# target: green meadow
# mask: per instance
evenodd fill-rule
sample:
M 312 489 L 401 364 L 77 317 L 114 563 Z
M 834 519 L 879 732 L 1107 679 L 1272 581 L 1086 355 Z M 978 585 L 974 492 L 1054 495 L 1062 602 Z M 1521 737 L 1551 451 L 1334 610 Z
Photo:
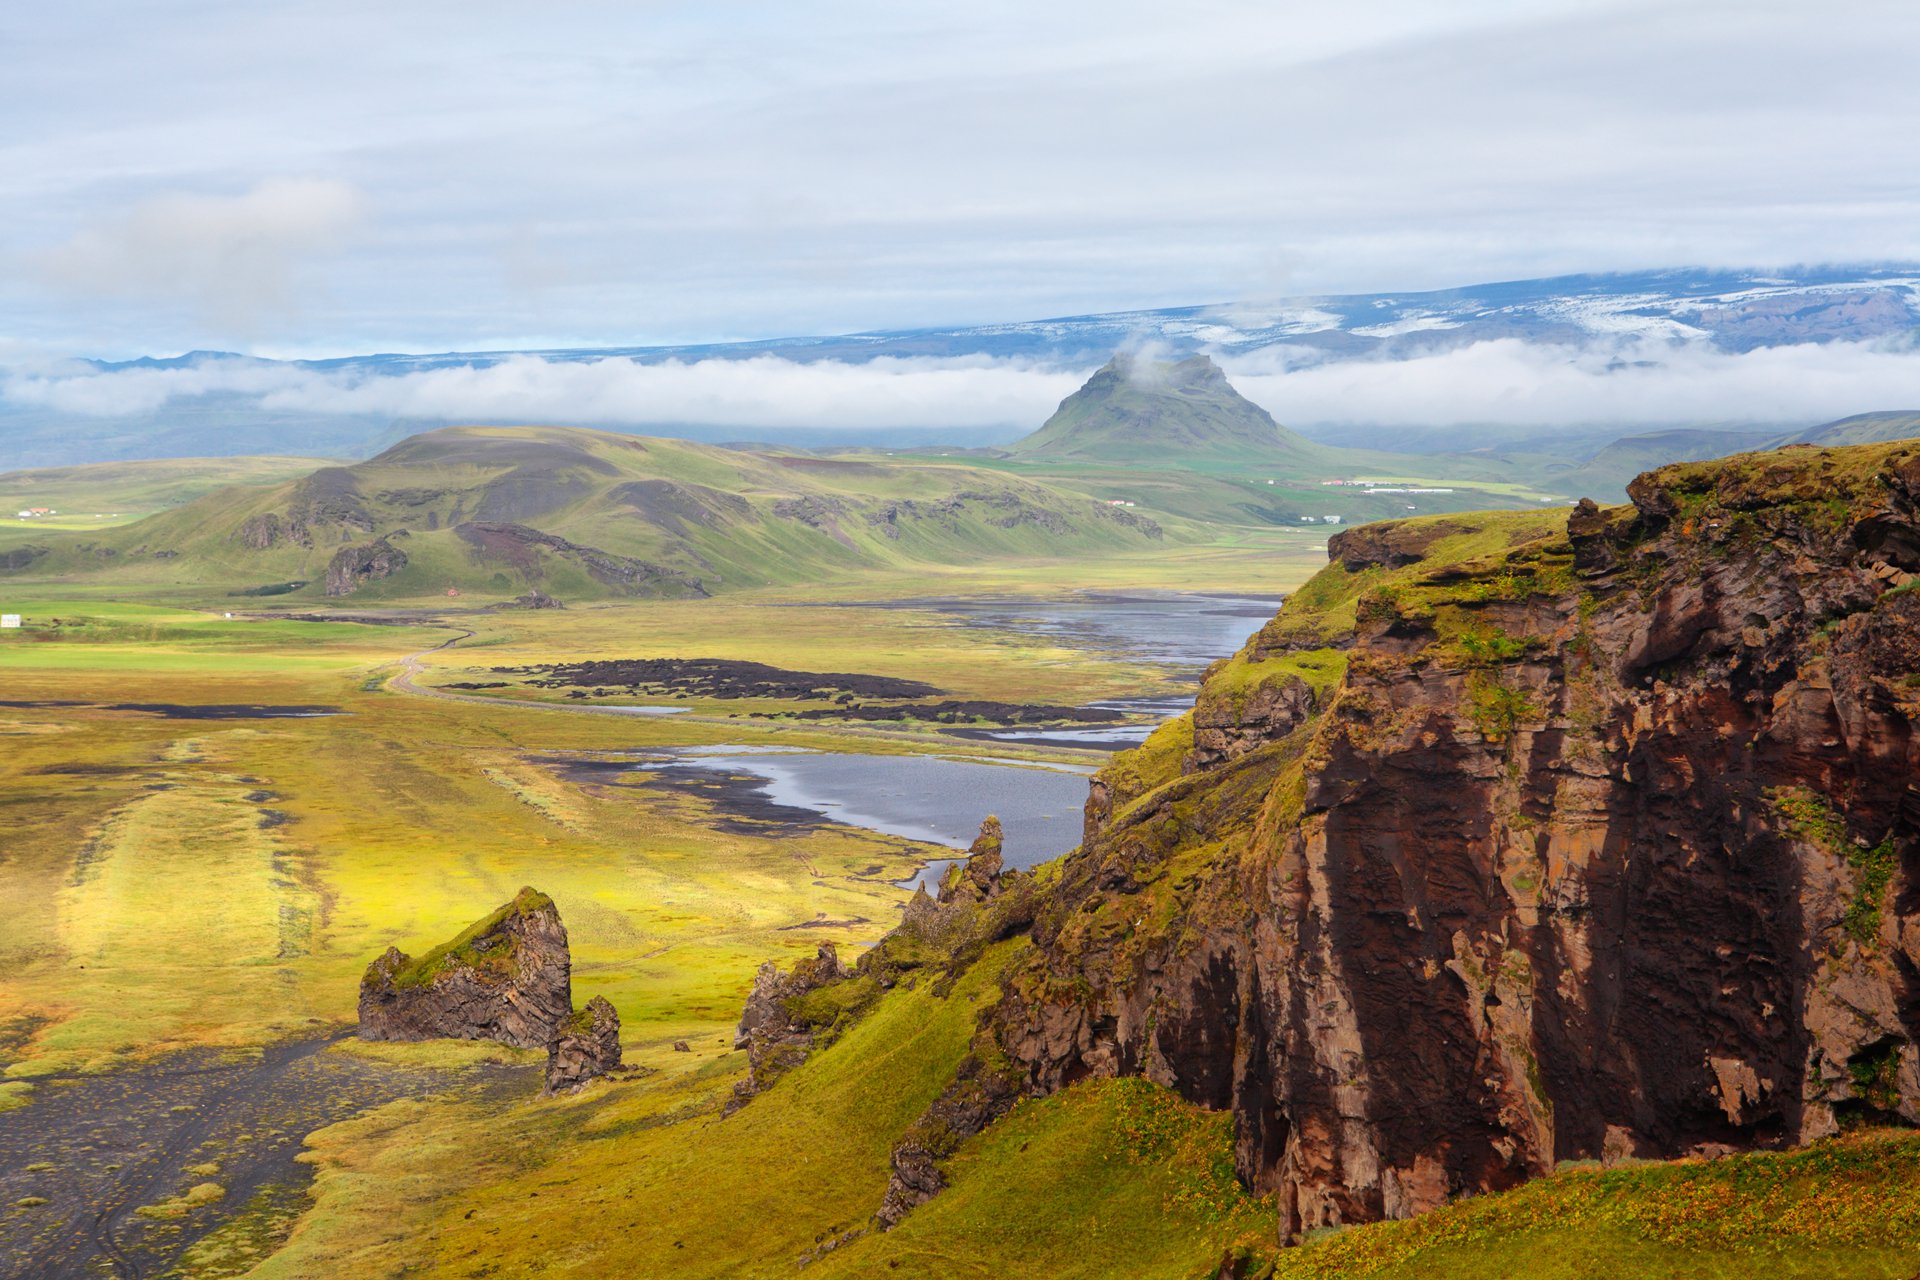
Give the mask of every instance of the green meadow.
M 691 696 L 673 718 L 585 714 L 552 688 L 447 689 L 501 680 L 497 669 L 602 659 L 705 657 L 923 681 L 951 699 L 1070 705 L 1178 691 L 1163 670 L 1137 659 L 959 621 L 938 602 L 1160 591 L 1282 595 L 1324 566 L 1330 531 L 1169 518 L 1160 540 L 1090 525 L 1051 553 L 1030 527 L 955 523 L 897 542 L 851 520 L 902 482 L 855 467 L 804 469 L 810 494 L 844 502 L 842 531 L 778 525 L 763 494 L 705 524 L 663 518 L 624 551 L 773 566 L 708 598 L 577 596 L 559 611 L 491 608 L 533 584 L 523 576 L 447 597 L 442 580 L 474 571 L 446 524 L 407 540 L 420 572 L 343 600 L 230 597 L 225 583 L 314 573 L 326 548 L 274 547 L 263 564 L 232 539 L 236 520 L 285 504 L 298 483 L 268 475 L 106 532 L 114 558 L 68 544 L 31 574 L 0 577 L 0 607 L 27 622 L 0 635 L 0 810 L 8 830 L 0 860 L 0 1109 L 19 1117 L 76 1081 L 162 1069 L 181 1051 L 254 1058 L 271 1045 L 347 1034 L 365 965 L 391 944 L 420 956 L 531 884 L 555 899 L 571 936 L 575 1001 L 603 995 L 619 1010 L 630 1077 L 542 1101 L 527 1074 L 540 1056 L 473 1044 L 333 1044 L 328 1059 L 467 1079 L 477 1086 L 389 1102 L 309 1135 L 310 1189 L 251 1199 L 193 1245 L 170 1273 L 181 1277 L 640 1276 L 916 1276 L 1204 1277 L 1230 1255 L 1273 1277 L 1902 1277 L 1920 1269 L 1920 1139 L 1865 1130 L 1803 1152 L 1700 1163 L 1575 1170 L 1414 1220 L 1346 1230 L 1278 1251 L 1274 1208 L 1233 1180 L 1229 1123 L 1141 1080 L 1093 1081 L 1019 1107 L 958 1151 L 949 1190 L 884 1235 L 867 1229 L 887 1183 L 889 1147 L 951 1078 L 1022 939 L 989 948 L 949 989 L 903 983 L 834 1043 L 730 1118 L 719 1110 L 747 1066 L 732 1033 L 756 968 L 808 956 L 825 940 L 850 957 L 886 934 L 909 898 L 897 883 L 944 849 L 848 826 L 725 821 L 701 795 L 567 767 L 651 748 L 721 744 L 1090 763 L 1091 752 L 969 742 L 916 723 L 832 723 L 789 718 L 819 703 Z M 212 1221 L 228 1175 L 208 1159 L 146 1208 L 185 1228 Z M 774 479 L 725 451 L 672 447 L 651 460 L 681 486 Z M 995 479 L 999 464 L 969 460 L 964 477 L 925 461 L 910 481 L 928 502 Z M 556 507 L 581 544 L 616 521 L 603 485 Z M 1020 502 L 1104 492 L 1090 470 L 1061 465 L 1058 482 L 1016 478 Z M 1225 511 L 1250 482 L 1223 475 L 1171 482 Z M 432 497 L 383 497 L 394 509 L 458 503 L 464 464 L 449 463 Z M 169 707 L 322 708 L 327 714 L 183 718 Z M 1354 607 L 1337 570 L 1317 586 L 1330 628 Z M 29 1195 L 0 1209 L 0 1233 L 35 1220 Z M 156 561 L 156 530 L 197 554 Z M 1446 547 L 1466 557 L 1481 536 L 1461 527 Z

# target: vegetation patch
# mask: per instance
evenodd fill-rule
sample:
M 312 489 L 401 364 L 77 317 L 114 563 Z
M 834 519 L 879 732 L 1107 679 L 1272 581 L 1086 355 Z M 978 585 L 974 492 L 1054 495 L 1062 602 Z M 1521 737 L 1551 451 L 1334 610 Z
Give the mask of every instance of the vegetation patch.
M 500 928 L 508 919 L 551 909 L 554 903 L 547 895 L 529 887 L 523 889 L 511 900 L 471 925 L 450 941 L 434 948 L 395 971 L 391 980 L 396 990 L 428 985 L 451 964 L 457 964 L 486 973 L 510 973 L 519 947 L 512 934 L 499 934 Z M 482 949 L 476 945 L 484 938 L 491 944 Z
M 1493 1280 L 1516 1275 L 1564 1280 L 1608 1274 L 1658 1280 L 1724 1277 L 1728 1280 L 1888 1280 L 1920 1269 L 1920 1135 L 1882 1130 L 1856 1132 L 1790 1153 L 1751 1153 L 1713 1160 L 1634 1165 L 1610 1170 L 1568 1169 L 1511 1191 L 1468 1200 L 1410 1220 L 1347 1228 L 1280 1255 L 1274 1280 Z
M 1507 684 L 1492 672 L 1476 671 L 1465 682 L 1462 713 L 1489 742 L 1499 743 L 1509 738 L 1519 723 L 1536 717 L 1540 711 L 1524 691 Z

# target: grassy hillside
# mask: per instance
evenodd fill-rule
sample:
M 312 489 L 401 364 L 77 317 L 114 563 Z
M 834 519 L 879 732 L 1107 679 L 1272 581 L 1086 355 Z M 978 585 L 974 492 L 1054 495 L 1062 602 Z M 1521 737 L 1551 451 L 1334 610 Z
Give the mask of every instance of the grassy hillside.
M 273 484 L 296 478 L 326 464 L 322 459 L 267 456 L 253 457 L 156 459 L 17 471 L 0 474 L 0 538 L 9 543 L 23 540 L 9 531 L 90 528 L 129 523 L 144 516 L 183 504 L 227 485 Z M 14 518 L 16 512 L 37 507 L 51 508 L 58 515 L 24 522 Z
M 1874 412 L 1851 416 L 1812 429 L 1792 438 L 1791 443 L 1811 443 L 1822 447 L 1885 442 L 1920 436 L 1920 410 Z
M 1026 478 L 963 467 L 766 454 L 574 429 L 452 428 L 415 436 L 363 464 L 325 467 L 278 487 L 229 487 L 121 529 L 34 538 L 0 554 L 0 572 L 37 581 L 106 581 L 141 590 L 394 600 L 457 593 L 504 599 L 538 588 L 561 598 L 678 597 L 825 578 L 850 570 L 1027 557 L 1078 557 L 1157 546 L 1163 528 L 1131 512 Z
M 1515 1191 L 1468 1200 L 1415 1219 L 1328 1232 L 1293 1250 L 1276 1247 L 1272 1207 L 1235 1183 L 1226 1117 L 1197 1109 L 1143 1079 L 1096 1080 L 1023 1104 L 964 1146 L 948 1166 L 951 1187 L 884 1234 L 867 1220 L 886 1183 L 888 1148 L 959 1060 L 1016 942 L 991 950 L 944 996 L 929 982 L 897 989 L 841 1038 L 730 1118 L 716 1110 L 738 1056 L 668 1082 L 596 1087 L 578 1099 L 521 1105 L 504 1114 L 461 1102 L 400 1103 L 316 1134 L 317 1202 L 283 1249 L 247 1273 L 261 1280 L 323 1275 L 770 1277 L 794 1272 L 848 1280 L 905 1275 L 972 1280 L 1011 1276 L 1201 1280 L 1227 1255 L 1244 1257 L 1244 1274 L 1280 1280 L 1497 1280 L 1518 1275 L 1564 1280 L 1619 1276 L 1668 1280 L 1899 1280 L 1920 1267 L 1920 1135 L 1864 1130 L 1797 1152 L 1564 1170 Z M 200 1247 L 203 1262 L 233 1251 L 253 1226 L 243 1221 Z

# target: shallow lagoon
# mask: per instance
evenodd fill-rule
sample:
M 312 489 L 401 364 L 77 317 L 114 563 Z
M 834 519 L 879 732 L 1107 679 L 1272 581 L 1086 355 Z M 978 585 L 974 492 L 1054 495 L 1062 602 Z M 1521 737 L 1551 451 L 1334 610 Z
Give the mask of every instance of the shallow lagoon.
M 829 820 L 918 841 L 965 848 L 989 813 L 1001 818 L 1005 836 L 1003 855 L 1010 868 L 1029 868 L 1065 852 L 1079 843 L 1089 768 L 1060 765 L 1036 766 L 991 763 L 942 757 L 810 752 L 750 752 L 718 748 L 678 753 L 673 757 L 636 766 L 643 769 L 704 772 L 749 779 L 752 796 L 742 797 L 756 808 L 767 805 L 807 811 Z M 935 860 L 905 884 L 935 887 L 951 860 Z

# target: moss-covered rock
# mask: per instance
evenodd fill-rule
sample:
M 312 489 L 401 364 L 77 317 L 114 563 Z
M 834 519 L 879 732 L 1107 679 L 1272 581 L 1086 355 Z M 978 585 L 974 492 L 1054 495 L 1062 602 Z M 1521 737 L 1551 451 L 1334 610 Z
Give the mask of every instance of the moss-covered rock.
M 545 1048 L 571 1014 L 570 959 L 566 930 L 550 897 L 527 888 L 451 940 L 415 960 L 393 947 L 370 965 L 362 981 L 359 1004 L 359 1036 L 371 1040 L 419 1040 L 441 1038 L 492 1040 L 519 1048 Z

